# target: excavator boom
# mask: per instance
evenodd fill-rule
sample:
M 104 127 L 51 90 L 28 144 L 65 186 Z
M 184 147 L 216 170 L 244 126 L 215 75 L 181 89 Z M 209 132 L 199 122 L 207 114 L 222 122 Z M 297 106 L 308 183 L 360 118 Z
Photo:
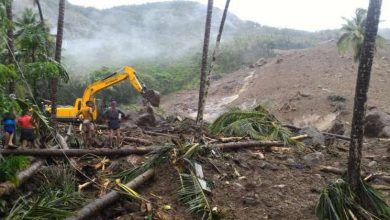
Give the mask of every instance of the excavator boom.
M 128 79 L 133 88 L 155 107 L 158 107 L 160 103 L 160 93 L 156 91 L 147 89 L 145 85 L 139 80 L 135 71 L 132 67 L 126 66 L 117 72 L 101 80 L 95 82 L 89 85 L 84 91 L 82 98 L 78 98 L 75 102 L 75 106 L 57 108 L 57 118 L 59 119 L 63 118 L 72 119 L 72 118 L 76 119 L 78 113 L 83 113 L 87 107 L 87 102 L 90 101 L 96 102 L 94 100 L 94 95 L 98 92 L 107 88 L 113 85 Z M 96 107 L 93 114 L 93 118 L 96 119 L 97 115 Z

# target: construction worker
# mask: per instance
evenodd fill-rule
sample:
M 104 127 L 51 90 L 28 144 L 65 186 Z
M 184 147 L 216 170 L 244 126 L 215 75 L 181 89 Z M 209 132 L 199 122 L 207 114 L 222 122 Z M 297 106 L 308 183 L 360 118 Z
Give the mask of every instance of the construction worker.
M 21 147 L 24 148 L 26 147 L 28 143 L 32 144 L 33 145 L 35 138 L 34 131 L 36 127 L 36 124 L 33 118 L 32 117 L 32 112 L 29 110 L 25 110 L 22 116 L 17 119 L 18 124 L 21 128 L 21 134 L 20 139 L 21 143 Z
M 84 136 L 84 143 L 87 148 L 90 148 L 92 143 L 92 137 L 94 133 L 95 127 L 94 129 L 93 119 L 94 103 L 91 101 L 87 101 L 86 104 L 87 108 L 82 109 L 77 115 L 81 120 L 82 118 L 82 125 Z
M 16 130 L 16 123 L 15 116 L 13 113 L 9 112 L 3 116 L 2 123 L 4 126 L 4 148 L 15 148 L 17 147 L 13 144 L 13 140 L 14 134 Z
M 125 115 L 122 111 L 117 108 L 117 102 L 112 100 L 110 108 L 104 112 L 103 116 L 108 123 L 108 126 L 110 130 L 109 137 L 110 146 L 112 149 L 113 145 L 112 139 L 114 134 L 115 132 L 116 134 L 116 146 L 119 147 L 120 131 L 120 121 Z

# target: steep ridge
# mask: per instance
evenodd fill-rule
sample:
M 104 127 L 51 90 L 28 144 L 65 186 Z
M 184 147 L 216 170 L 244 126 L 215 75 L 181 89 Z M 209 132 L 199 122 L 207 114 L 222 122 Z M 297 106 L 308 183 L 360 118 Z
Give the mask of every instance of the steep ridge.
M 266 63 L 260 66 L 255 64 L 228 75 L 221 79 L 212 82 L 206 109 L 206 120 L 211 120 L 218 116 L 221 112 L 231 107 L 249 108 L 261 104 L 268 108 L 274 114 L 287 123 L 293 123 L 300 125 L 307 123 L 318 123 L 318 128 L 327 129 L 327 121 L 333 120 L 336 116 L 349 122 L 351 116 L 358 63 L 353 62 L 350 54 L 343 55 L 338 53 L 335 41 L 327 41 L 308 49 L 277 51 L 276 57 L 258 63 Z M 384 48 L 379 50 L 375 57 L 370 87 L 368 105 L 377 106 L 390 112 L 390 100 L 388 96 L 390 92 L 390 47 L 387 43 Z M 198 93 L 196 89 L 179 93 L 163 98 L 163 106 L 170 112 L 176 112 L 189 117 L 196 115 Z M 325 121 L 321 125 L 321 119 Z

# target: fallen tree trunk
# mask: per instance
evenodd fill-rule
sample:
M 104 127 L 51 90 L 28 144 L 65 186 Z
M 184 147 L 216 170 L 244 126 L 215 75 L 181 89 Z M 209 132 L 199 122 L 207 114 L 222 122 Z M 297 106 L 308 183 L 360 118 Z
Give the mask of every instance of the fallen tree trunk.
M 22 155 L 38 157 L 62 156 L 74 157 L 78 157 L 83 156 L 89 154 L 100 156 L 126 156 L 132 154 L 136 154 L 141 155 L 146 154 L 154 150 L 154 147 L 139 147 L 135 148 L 113 149 L 108 148 L 90 149 L 61 149 L 63 150 L 57 149 L 22 149 L 12 150 L 8 149 L 0 150 L 0 154 L 5 155 Z
M 71 126 L 69 126 L 67 134 L 65 138 L 61 136 L 61 135 L 57 133 L 56 136 L 56 140 L 58 141 L 58 145 L 59 145 L 61 149 L 65 149 L 68 150 L 69 148 L 66 142 L 69 136 L 70 136 L 70 132 Z M 70 158 L 72 159 L 69 159 L 69 163 L 75 168 L 77 168 L 77 163 L 74 159 Z
M 145 139 L 139 138 L 129 137 L 125 137 L 124 136 L 123 141 L 136 143 L 138 144 L 147 145 L 151 145 L 154 143 L 150 141 Z
M 223 151 L 227 151 L 234 150 L 240 148 L 244 148 L 261 147 L 284 146 L 284 143 L 277 141 L 250 141 L 246 142 L 236 142 L 217 144 L 213 144 L 209 146 L 218 148 Z
M 26 169 L 22 171 L 17 174 L 17 178 L 20 186 L 21 183 L 22 184 L 39 170 L 41 166 L 43 166 L 45 162 L 44 160 L 39 160 L 35 162 L 30 166 Z M 15 190 L 18 186 L 13 183 L 9 181 L 5 182 L 0 184 L 0 197 L 5 196 L 3 195 L 8 195 Z
M 118 192 L 114 191 L 113 191 L 97 199 L 85 206 L 81 209 L 73 216 L 66 219 L 67 220 L 76 220 L 91 219 L 92 216 L 96 214 L 101 210 L 107 207 L 112 204 L 121 197 L 122 194 Z M 126 184 L 129 188 L 133 189 L 139 186 L 151 178 L 154 174 L 154 170 L 150 169 Z
M 346 173 L 346 170 L 334 167 L 328 166 L 321 166 L 319 170 L 323 172 L 331 173 L 339 175 L 344 175 L 342 174 Z M 384 181 L 390 183 L 390 176 L 388 175 L 383 174 L 379 173 L 381 174 L 371 174 L 364 178 L 366 180 L 370 179 L 374 179 L 376 178 Z M 361 175 L 363 175 L 362 173 Z
M 163 136 L 172 138 L 177 136 L 174 135 L 172 134 L 159 133 L 159 132 L 148 131 L 144 130 L 143 132 L 150 135 L 157 136 Z
M 0 183 L 0 197 L 5 196 L 3 195 L 8 195 L 14 191 L 17 187 L 25 182 L 31 177 L 45 164 L 45 160 L 40 159 L 36 161 L 30 166 L 24 170 L 18 173 L 16 177 L 19 184 L 17 185 L 9 181 L 2 183 Z M 58 148 L 58 145 L 53 147 L 54 148 Z M 66 142 L 67 137 L 64 139 Z M 2 153 L 0 151 L 0 155 L 2 155 Z M 7 155 L 8 154 L 3 154 L 3 155 Z M 16 150 L 12 150 L 10 151 L 14 151 Z
M 325 136 L 333 137 L 335 138 L 343 140 L 349 141 L 352 139 L 349 137 L 345 136 L 331 133 L 325 132 L 320 132 Z M 303 129 L 292 125 L 284 124 L 285 125 L 281 125 L 284 127 L 295 130 L 299 131 Z

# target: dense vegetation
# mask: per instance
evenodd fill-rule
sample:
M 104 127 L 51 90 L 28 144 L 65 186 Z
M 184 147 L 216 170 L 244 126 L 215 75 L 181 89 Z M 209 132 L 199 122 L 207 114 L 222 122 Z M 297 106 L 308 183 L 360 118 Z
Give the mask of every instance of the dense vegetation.
M 201 54 L 200 52 L 205 13 L 205 6 L 195 2 L 165 2 L 131 6 L 123 6 L 105 10 L 98 10 L 91 8 L 84 8 L 69 4 L 66 5 L 65 28 L 64 63 L 70 74 L 70 83 L 60 85 L 58 103 L 63 104 L 73 104 L 75 98 L 80 96 L 87 84 L 127 65 L 133 66 L 138 72 L 140 77 L 149 88 L 155 89 L 165 94 L 198 86 Z M 279 29 L 265 26 L 249 21 L 242 21 L 233 14 L 229 14 L 226 22 L 223 40 L 221 44 L 221 53 L 212 79 L 218 78 L 225 74 L 255 62 L 261 58 L 274 56 L 273 49 L 292 49 L 309 47 L 321 41 L 338 38 L 338 31 L 330 30 L 313 33 L 288 29 Z M 122 103 L 134 102 L 139 97 L 126 82 L 102 92 L 101 98 L 107 100 L 115 98 Z M 43 12 L 49 26 L 53 29 L 57 17 L 56 0 L 42 1 Z M 214 13 L 212 24 L 212 42 L 214 41 L 222 11 L 217 8 Z M 16 13 L 19 17 L 26 5 L 23 1 L 15 1 L 16 7 Z M 37 84 L 34 88 L 46 86 L 46 81 L 42 78 L 33 81 Z M 42 91 L 42 97 L 48 99 L 48 92 Z M 37 9 L 31 4 L 33 11 Z
M 148 87 L 166 94 L 198 85 L 201 53 L 200 52 L 205 13 L 205 6 L 195 2 L 167 2 L 130 6 L 124 6 L 100 11 L 92 8 L 85 8 L 67 4 L 65 20 L 65 48 L 63 61 L 70 73 L 71 83 L 62 86 L 59 90 L 59 103 L 66 104 L 73 104 L 74 98 L 79 97 L 87 84 L 103 76 L 107 73 L 120 69 L 123 65 L 132 65 L 138 72 L 140 77 Z M 323 31 L 314 33 L 287 29 L 279 29 L 265 26 L 249 21 L 243 21 L 229 13 L 225 26 L 224 36 L 221 45 L 221 54 L 213 78 L 217 78 L 224 74 L 231 72 L 254 62 L 263 57 L 269 57 L 274 55 L 273 49 L 308 48 L 318 42 L 337 37 L 337 31 Z M 106 99 L 116 98 L 120 103 L 135 101 L 138 97 L 126 83 L 124 83 L 102 93 Z M 56 7 L 56 0 L 42 1 L 43 12 L 48 24 L 55 24 L 57 14 Z M 218 24 L 222 14 L 221 10 L 215 9 L 212 24 L 212 43 L 217 33 Z M 16 0 L 16 11 L 19 15 L 26 5 Z

